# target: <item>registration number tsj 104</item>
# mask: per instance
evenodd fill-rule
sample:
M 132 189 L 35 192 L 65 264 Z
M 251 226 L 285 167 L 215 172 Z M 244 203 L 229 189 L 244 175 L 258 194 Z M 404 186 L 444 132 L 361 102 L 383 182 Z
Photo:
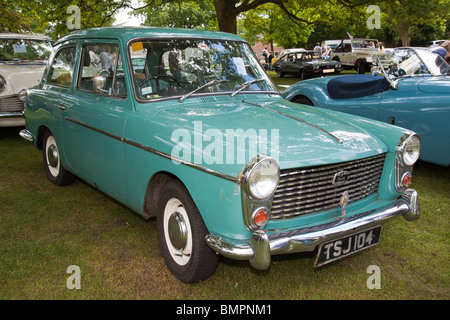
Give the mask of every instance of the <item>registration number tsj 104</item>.
M 320 245 L 314 266 L 317 267 L 342 258 L 354 253 L 378 244 L 381 236 L 381 226 L 376 226 L 378 227 L 363 231 L 341 238 Z

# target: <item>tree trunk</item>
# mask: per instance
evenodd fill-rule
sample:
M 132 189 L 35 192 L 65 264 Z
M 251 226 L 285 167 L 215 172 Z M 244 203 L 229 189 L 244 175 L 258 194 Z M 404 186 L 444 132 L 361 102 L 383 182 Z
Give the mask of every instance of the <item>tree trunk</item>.
M 236 0 L 214 0 L 214 4 L 217 16 L 220 31 L 237 34 L 237 11 L 235 6 L 237 2 Z

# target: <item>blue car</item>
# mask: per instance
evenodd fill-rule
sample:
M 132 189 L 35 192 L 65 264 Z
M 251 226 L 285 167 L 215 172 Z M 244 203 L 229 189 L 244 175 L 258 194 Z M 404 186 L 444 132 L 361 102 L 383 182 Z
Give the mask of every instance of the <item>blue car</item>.
M 430 52 L 406 48 L 379 57 L 377 66 L 372 75 L 367 74 L 319 78 L 298 82 L 283 92 L 283 97 L 288 100 L 299 103 L 323 108 L 330 109 L 374 119 L 412 130 L 421 137 L 421 149 L 420 160 L 443 166 L 448 167 L 450 162 L 450 132 L 448 128 L 450 121 L 450 67 L 440 56 Z

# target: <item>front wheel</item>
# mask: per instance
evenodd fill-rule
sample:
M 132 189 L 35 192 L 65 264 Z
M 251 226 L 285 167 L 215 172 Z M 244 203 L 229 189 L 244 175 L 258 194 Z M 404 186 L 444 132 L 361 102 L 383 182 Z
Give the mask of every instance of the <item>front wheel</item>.
M 363 61 L 358 61 L 356 66 L 356 70 L 358 74 L 365 74 L 365 62 Z
M 44 133 L 43 140 L 43 158 L 44 166 L 48 179 L 54 184 L 58 186 L 62 186 L 69 185 L 74 182 L 74 177 L 72 174 L 65 170 L 61 163 L 59 150 L 54 137 L 52 133 L 48 130 Z
M 172 273 L 180 280 L 186 283 L 192 283 L 207 279 L 214 273 L 218 263 L 218 255 L 207 246 L 205 239 L 208 232 L 199 212 L 185 187 L 180 183 L 176 181 L 171 181 L 166 184 L 161 192 L 161 196 L 158 203 L 158 214 L 157 218 L 158 236 L 160 247 L 167 266 Z
M 308 79 L 307 71 L 305 69 L 301 69 L 300 72 L 300 76 L 301 80 L 305 80 Z

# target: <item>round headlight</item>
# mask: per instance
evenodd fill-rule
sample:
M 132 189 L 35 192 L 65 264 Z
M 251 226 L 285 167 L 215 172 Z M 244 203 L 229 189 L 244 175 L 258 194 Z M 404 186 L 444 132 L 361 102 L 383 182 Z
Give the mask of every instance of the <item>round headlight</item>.
M 258 199 L 263 199 L 267 198 L 274 193 L 277 187 L 279 180 L 279 175 L 280 170 L 278 164 L 274 159 L 269 158 L 265 158 L 257 163 L 252 170 L 249 176 L 248 182 L 249 184 L 249 189 L 252 196 Z
M 0 76 L 0 92 L 2 92 L 6 87 L 6 82 L 5 78 L 1 75 Z
M 22 89 L 19 93 L 18 96 L 19 100 L 23 102 L 25 102 L 27 98 L 27 91 L 26 89 Z
M 420 138 L 416 135 L 411 135 L 405 142 L 404 147 L 402 153 L 402 159 L 404 164 L 410 166 L 411 166 L 418 160 L 420 153 Z

